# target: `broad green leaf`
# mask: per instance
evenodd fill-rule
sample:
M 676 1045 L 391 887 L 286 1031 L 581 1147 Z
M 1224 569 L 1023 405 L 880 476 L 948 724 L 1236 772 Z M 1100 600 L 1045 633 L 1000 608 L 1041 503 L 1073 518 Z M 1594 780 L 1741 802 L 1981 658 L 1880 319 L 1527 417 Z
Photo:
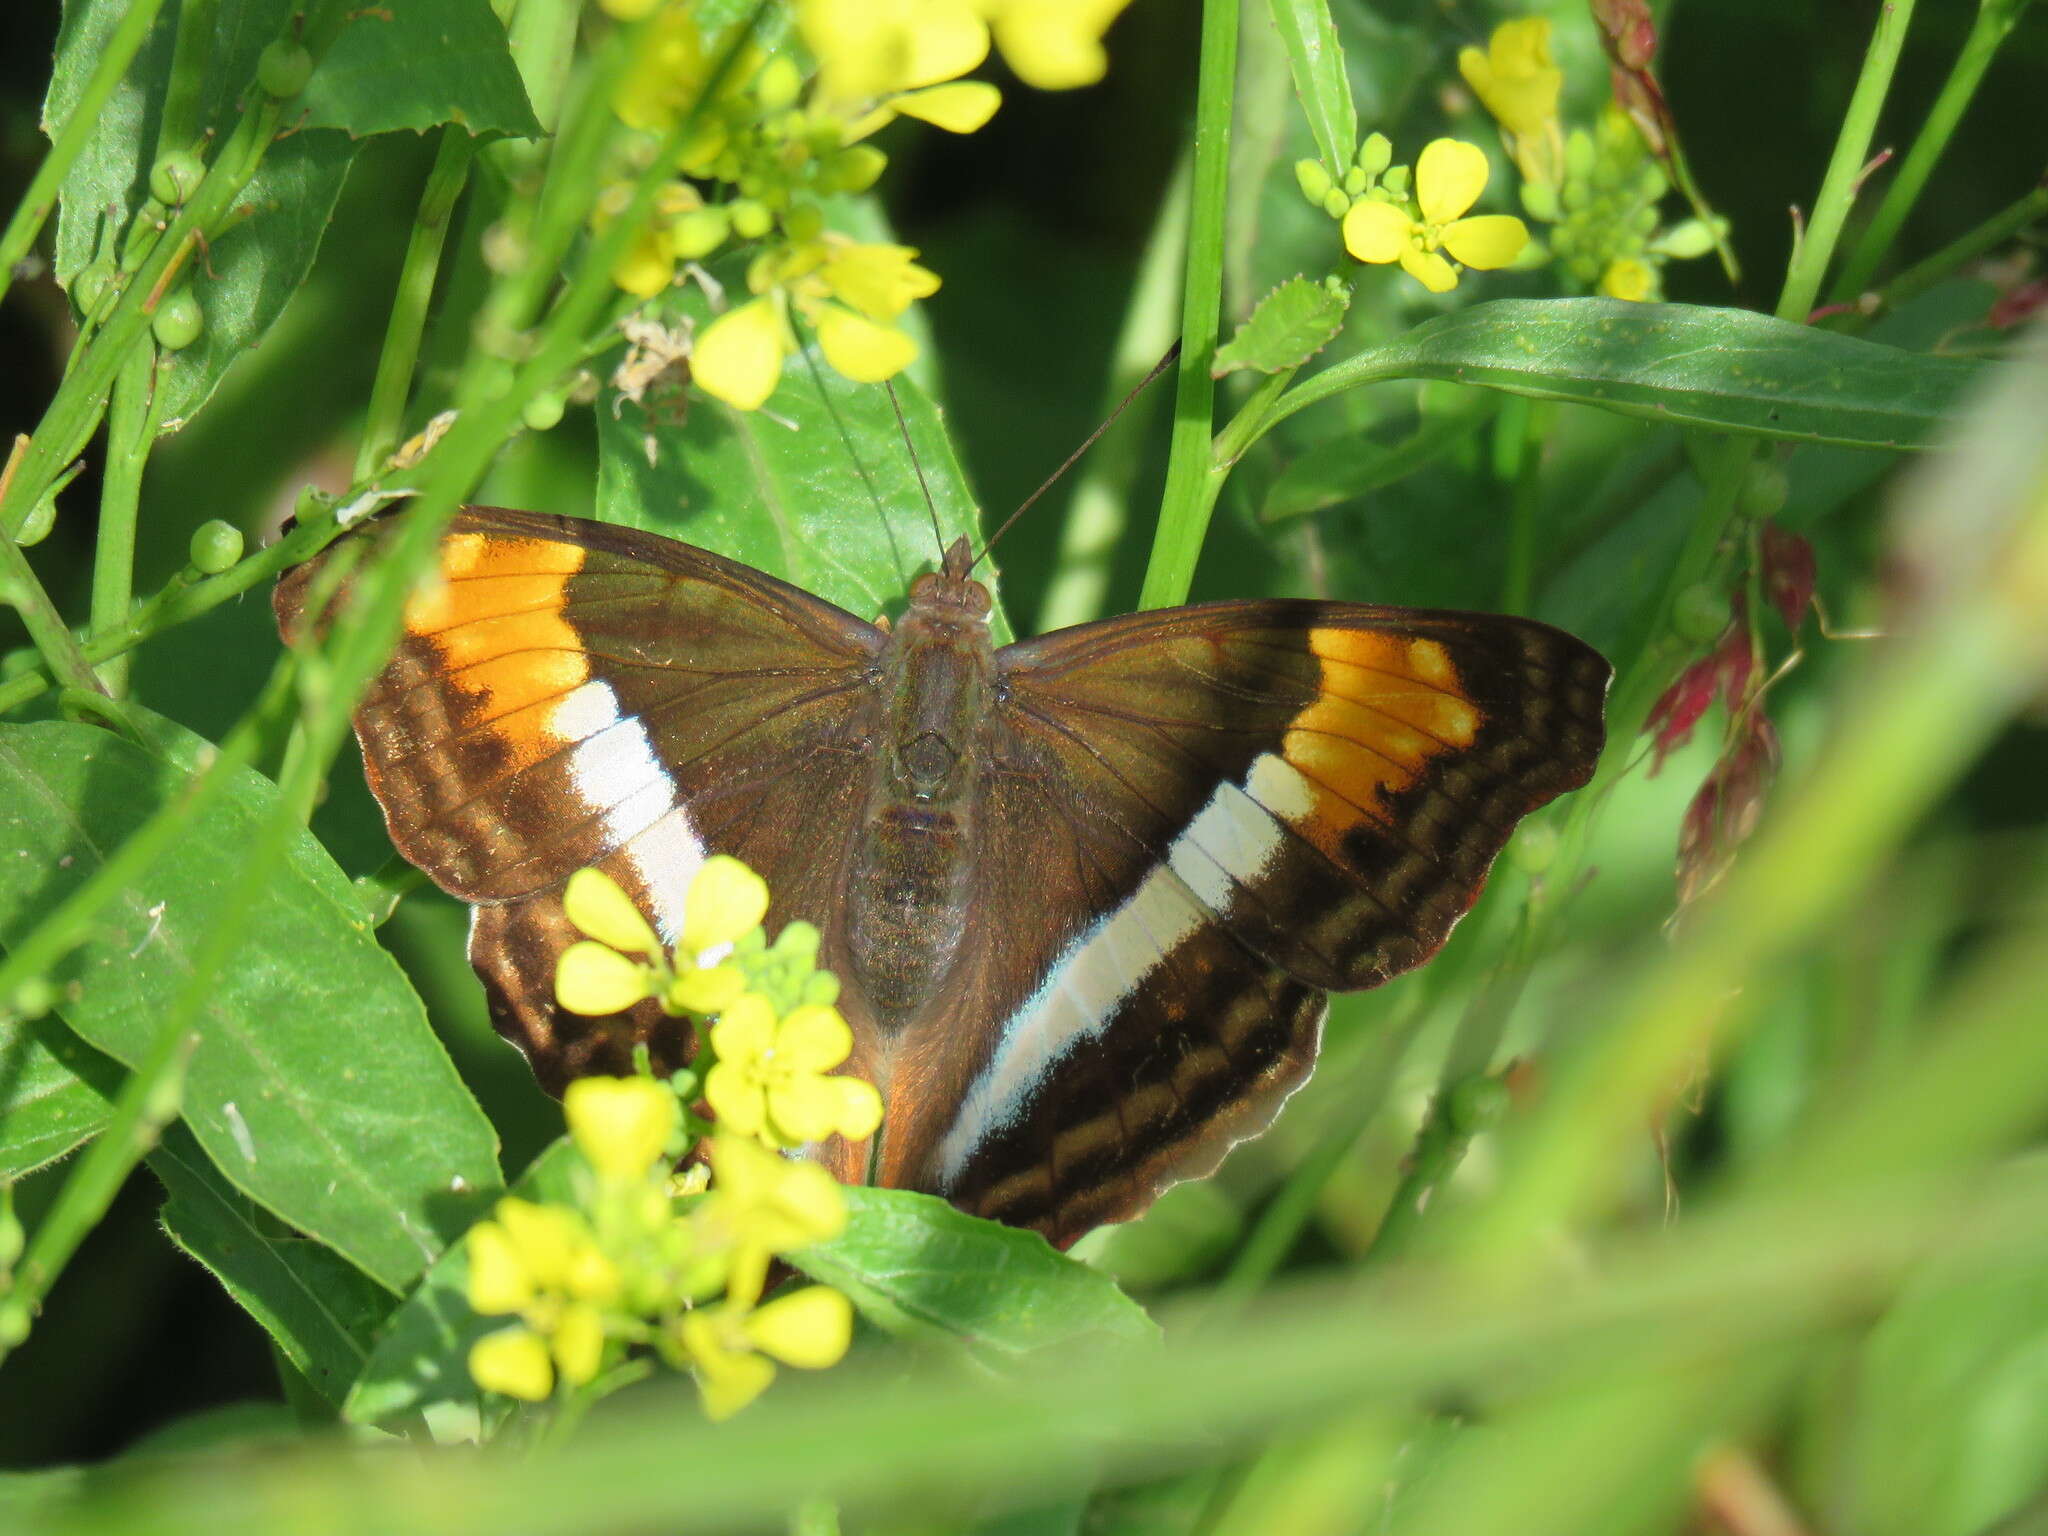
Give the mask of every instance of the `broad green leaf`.
M 1295 458 L 1267 488 L 1258 513 L 1262 521 L 1275 522 L 1324 510 L 1390 485 L 1440 460 L 1491 417 L 1499 405 L 1499 393 L 1466 389 L 1451 408 L 1403 418 L 1404 431 L 1398 437 L 1362 432 L 1345 432 L 1314 445 Z
M 284 1230 L 225 1182 L 183 1127 L 172 1127 L 148 1161 L 170 1192 L 160 1217 L 171 1240 L 216 1277 L 234 1300 L 254 1317 L 292 1364 L 325 1399 L 339 1406 L 368 1359 L 374 1329 L 396 1304 L 392 1295 L 328 1248 Z
M 977 534 L 977 510 L 938 410 L 916 385 L 899 376 L 894 385 L 917 457 L 914 465 L 884 387 L 847 382 L 811 351 L 790 358 L 779 388 L 762 411 L 739 412 L 707 399 L 692 400 L 687 419 L 677 426 L 651 396 L 652 410 L 609 392 L 598 404 L 600 462 L 596 514 L 603 519 L 685 540 L 781 577 L 865 619 L 901 613 L 911 579 L 939 563 L 940 542 Z M 937 509 L 938 534 L 920 488 L 920 473 Z M 1010 638 L 1000 607 L 993 618 L 998 641 Z M 993 587 L 993 573 L 983 568 L 976 573 Z
M 1439 317 L 1320 373 L 1282 399 L 1290 411 L 1353 386 L 1397 378 L 1446 379 L 1535 397 L 1578 402 L 1653 421 L 1795 441 L 1877 449 L 1925 449 L 1937 445 L 1944 421 L 1988 366 L 1980 361 L 1916 353 L 1743 310 L 1579 298 L 1490 301 Z
M 809 1276 L 844 1291 L 867 1319 L 888 1332 L 954 1340 L 983 1361 L 1002 1362 L 1091 1339 L 1098 1344 L 1136 1345 L 1156 1341 L 1159 1331 L 1148 1315 L 1107 1276 L 1057 1251 L 1039 1235 L 964 1214 L 937 1197 L 893 1189 L 847 1188 L 848 1226 L 840 1238 L 799 1251 L 790 1261 Z
M 130 1066 L 147 1050 L 165 1010 L 185 990 L 193 953 L 228 909 L 241 930 L 235 956 L 213 981 L 184 1088 L 183 1119 L 225 1176 L 260 1205 L 334 1248 L 387 1288 L 403 1290 L 468 1222 L 468 1210 L 498 1184 L 494 1134 L 454 1071 L 401 971 L 376 941 L 349 881 L 309 834 L 298 834 L 267 890 L 249 892 L 240 854 L 277 807 L 273 785 L 244 771 L 214 810 L 100 914 L 94 934 L 52 974 L 64 1020 L 87 1042 Z M 190 762 L 209 747 L 173 726 L 138 714 L 153 740 L 150 752 L 97 728 L 60 721 L 0 728 L 0 844 L 14 853 L 0 864 L 0 946 L 18 937 L 100 867 L 108 852 L 191 781 Z
M 198 342 L 165 359 L 159 378 L 163 431 L 174 431 L 206 402 L 228 365 L 261 340 L 310 269 L 355 148 L 344 134 L 310 129 L 274 141 L 236 206 L 249 211 L 185 269 L 207 320 Z M 62 187 L 55 241 L 55 274 L 65 285 L 103 249 L 115 251 L 132 215 L 147 198 L 171 56 L 176 7 L 167 6 L 133 67 L 111 98 L 96 130 Z M 199 100 L 199 126 L 221 142 L 239 118 L 237 102 L 250 92 L 257 58 L 264 46 L 287 30 L 296 0 L 218 0 L 215 38 Z M 104 41 L 125 8 L 123 0 L 67 0 L 44 117 L 46 132 L 63 124 Z
M 1342 284 L 1317 282 L 1296 276 L 1269 292 L 1216 355 L 1211 371 L 1216 378 L 1246 368 L 1269 374 L 1297 367 L 1319 352 L 1341 329 L 1350 294 Z
M 0 1020 L 0 1181 L 16 1179 L 57 1159 L 99 1131 L 108 1116 L 108 1102 L 70 1069 L 52 1038 L 64 1032 L 42 1021 Z
M 1327 0 L 1270 0 L 1270 16 L 1286 51 L 1295 89 L 1325 167 L 1340 177 L 1349 166 L 1357 144 L 1357 118 L 1343 54 Z
M 478 1339 L 507 1325 L 506 1318 L 478 1316 L 467 1302 L 468 1258 L 466 1244 L 455 1243 L 427 1270 L 418 1287 L 390 1317 L 343 1407 L 343 1416 L 353 1423 L 376 1424 L 419 1412 L 439 1416 L 482 1413 L 487 1402 L 467 1372 L 467 1352 Z M 511 1193 L 534 1202 L 568 1202 L 573 1199 L 572 1172 L 581 1162 L 564 1138 L 542 1153 L 514 1183 Z
M 323 57 L 294 110 L 304 108 L 308 126 L 342 129 L 358 138 L 396 129 L 423 131 L 441 123 L 459 124 L 473 135 L 492 134 L 532 137 L 540 133 L 509 50 L 505 30 L 486 0 L 408 0 L 401 5 L 351 7 L 344 27 Z

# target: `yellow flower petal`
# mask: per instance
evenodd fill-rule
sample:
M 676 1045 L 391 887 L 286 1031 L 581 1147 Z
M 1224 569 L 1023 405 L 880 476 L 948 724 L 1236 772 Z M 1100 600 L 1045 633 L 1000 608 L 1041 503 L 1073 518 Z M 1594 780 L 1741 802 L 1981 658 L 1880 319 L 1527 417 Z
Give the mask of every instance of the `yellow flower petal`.
M 1063 90 L 1089 85 L 1101 79 L 1108 63 L 1100 39 L 1128 0 L 1008 0 L 996 15 L 994 37 L 1006 61 L 1024 82 L 1041 90 Z
M 976 132 L 990 120 L 1001 104 L 1000 90 L 995 86 L 981 81 L 954 81 L 899 95 L 891 99 L 889 106 L 895 113 L 920 119 L 951 133 L 966 134 Z
M 720 1126 L 738 1136 L 755 1137 L 762 1134 L 767 1124 L 767 1096 L 763 1086 L 756 1078 L 730 1063 L 721 1060 L 709 1070 L 705 1084 L 705 1097 Z
M 818 272 L 834 297 L 873 320 L 891 320 L 902 314 L 912 302 L 936 292 L 941 283 L 937 275 L 915 263 L 916 249 L 885 243 L 836 242 L 823 250 Z
M 832 100 L 858 101 L 951 79 L 977 67 L 986 56 L 990 40 L 987 27 L 969 0 L 804 0 L 798 11 L 798 24 L 805 43 L 819 62 L 822 93 Z
M 828 363 L 845 378 L 858 383 L 877 383 L 894 377 L 917 358 L 917 346 L 905 332 L 835 305 L 823 309 L 817 319 L 818 341 Z
M 682 970 L 674 979 L 665 994 L 665 1001 L 671 1011 L 706 1016 L 720 1013 L 744 992 L 746 985 L 744 973 L 730 963 L 715 966 Z
M 872 1083 L 851 1074 L 829 1078 L 828 1082 L 834 1085 L 840 1101 L 836 1116 L 836 1132 L 849 1140 L 860 1141 L 872 1136 L 879 1127 L 883 1117 L 883 1104 L 879 1093 Z
M 470 1308 L 481 1316 L 520 1312 L 535 1296 L 532 1278 L 505 1229 L 487 1220 L 471 1227 L 467 1239 L 468 1274 L 467 1293 Z
M 487 1335 L 473 1343 L 468 1356 L 468 1368 L 473 1379 L 484 1389 L 528 1401 L 541 1401 L 548 1397 L 553 1387 L 553 1370 L 547 1345 L 534 1333 L 524 1328 L 512 1328 Z
M 562 1379 L 572 1385 L 582 1385 L 596 1376 L 602 1360 L 605 1338 L 602 1316 L 597 1308 L 586 1303 L 578 1303 L 565 1308 L 550 1340 L 554 1364 Z
M 614 264 L 611 274 L 613 283 L 623 291 L 641 299 L 649 298 L 667 288 L 673 280 L 676 268 L 676 258 L 663 232 L 651 229 L 642 232 Z
M 1563 81 L 1562 72 L 1551 62 L 1549 18 L 1537 17 L 1504 22 L 1493 31 L 1487 51 L 1469 47 L 1459 53 L 1460 72 L 1492 115 L 1513 135 L 1536 135 L 1555 117 Z
M 812 1286 L 771 1300 L 747 1316 L 743 1325 L 747 1337 L 757 1348 L 785 1364 L 807 1369 L 823 1369 L 840 1361 L 851 1343 L 853 1315 L 851 1304 L 843 1294 L 826 1286 Z
M 588 1016 L 601 1016 L 621 1012 L 649 996 L 651 974 L 646 966 L 597 941 L 581 940 L 567 948 L 557 961 L 555 988 L 557 1002 L 567 1011 Z
M 557 1206 L 539 1204 L 509 1196 L 499 1200 L 492 1214 L 537 1288 L 545 1290 L 558 1289 L 566 1277 L 578 1246 L 587 1238 L 587 1231 L 576 1213 Z
M 722 854 L 709 857 L 692 878 L 685 897 L 685 918 L 678 949 L 691 957 L 715 946 L 732 943 L 761 922 L 770 902 L 766 883 L 740 860 Z M 780 339 L 780 315 L 774 318 Z M 742 307 L 750 310 L 765 300 Z
M 1460 217 L 1475 203 L 1487 184 L 1489 169 L 1486 155 L 1477 145 L 1449 138 L 1439 138 L 1426 146 L 1417 161 L 1415 179 L 1417 201 L 1425 224 L 1440 225 Z
M 650 955 L 660 952 L 660 943 L 653 929 L 621 887 L 609 876 L 595 868 L 584 868 L 571 875 L 562 894 L 564 915 L 586 936 L 624 953 Z
M 1443 246 L 1450 256 L 1469 267 L 1482 270 L 1491 270 L 1507 266 L 1514 261 L 1528 241 L 1528 230 L 1519 218 L 1507 215 L 1486 215 L 1457 220 L 1442 231 Z
M 1456 287 L 1458 280 L 1456 271 L 1444 257 L 1436 253 L 1410 248 L 1402 253 L 1400 260 L 1402 269 L 1433 293 L 1447 292 Z
M 710 1039 L 721 1065 L 730 1065 L 743 1070 L 751 1069 L 777 1045 L 777 1030 L 773 1006 L 763 995 L 749 992 L 741 995 L 726 1007 L 710 1029 Z
M 730 1348 L 720 1334 L 719 1320 L 700 1309 L 684 1316 L 679 1332 L 692 1361 L 705 1411 L 714 1421 L 726 1419 L 752 1401 L 773 1381 L 774 1365 L 758 1354 Z
M 775 1031 L 775 1047 L 778 1059 L 793 1072 L 823 1073 L 845 1061 L 853 1049 L 853 1037 L 850 1027 L 836 1008 L 828 1005 L 803 1005 L 790 1012 Z
M 661 1156 L 680 1125 L 680 1110 L 672 1090 L 650 1078 L 583 1077 L 571 1083 L 562 1102 L 571 1138 L 600 1176 L 623 1179 L 643 1177 Z
M 777 1140 L 793 1147 L 822 1140 L 836 1129 L 840 1101 L 837 1091 L 830 1087 L 827 1079 L 805 1073 L 766 1086 L 767 1110 Z
M 593 1242 L 579 1245 L 573 1254 L 563 1281 L 563 1287 L 569 1295 L 583 1301 L 605 1303 L 614 1300 L 621 1291 L 621 1279 L 616 1265 Z
M 716 319 L 697 337 L 691 359 L 692 378 L 709 394 L 739 410 L 756 410 L 769 398 L 779 380 L 787 350 L 783 320 L 773 298 L 763 297 L 739 306 Z
M 1388 263 L 1396 260 L 1411 246 L 1414 226 L 1407 214 L 1393 204 L 1364 199 L 1353 205 L 1343 219 L 1342 230 L 1345 247 L 1355 259 L 1370 263 Z

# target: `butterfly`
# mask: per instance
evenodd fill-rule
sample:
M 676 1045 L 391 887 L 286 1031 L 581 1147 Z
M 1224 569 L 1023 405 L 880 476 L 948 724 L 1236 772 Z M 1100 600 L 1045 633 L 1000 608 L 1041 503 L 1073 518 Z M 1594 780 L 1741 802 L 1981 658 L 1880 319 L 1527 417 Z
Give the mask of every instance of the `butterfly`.
M 683 1026 L 649 1001 L 608 1019 L 573 1016 L 554 1003 L 555 959 L 577 936 L 561 908 L 564 882 L 587 865 L 611 875 L 672 942 L 691 875 L 711 853 L 734 854 L 768 880 L 772 922 L 814 922 L 857 1044 L 846 1068 L 877 1083 L 887 1108 L 877 1143 L 813 1148 L 840 1178 L 932 1191 L 972 1213 L 1039 1230 L 1057 1244 L 1142 1211 L 1166 1185 L 1212 1171 L 1230 1146 L 1262 1129 L 1313 1068 L 1328 992 L 1372 987 L 1429 959 L 1472 903 L 1518 819 L 1589 779 L 1601 748 L 1608 663 L 1572 635 L 1522 618 L 1309 600 L 1238 600 L 1127 614 L 996 648 L 964 538 L 915 583 L 895 625 L 873 624 L 762 572 L 662 536 L 570 517 L 479 506 L 460 511 L 439 546 L 439 578 L 410 600 L 398 648 L 354 715 L 367 775 L 398 851 L 474 910 L 468 951 L 498 1026 L 553 1092 L 580 1074 L 628 1072 L 639 1044 L 665 1069 L 687 1053 Z M 286 637 L 300 633 L 318 561 L 285 574 L 274 601 Z

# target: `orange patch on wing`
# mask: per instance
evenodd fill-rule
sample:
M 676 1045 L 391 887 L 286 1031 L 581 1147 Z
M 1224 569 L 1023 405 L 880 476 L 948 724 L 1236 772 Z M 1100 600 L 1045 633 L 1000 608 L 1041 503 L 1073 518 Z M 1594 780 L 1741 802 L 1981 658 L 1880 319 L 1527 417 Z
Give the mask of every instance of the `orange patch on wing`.
M 1481 723 L 1481 713 L 1461 689 L 1454 665 L 1442 644 L 1433 640 L 1367 632 L 1312 630 L 1312 649 L 1321 661 L 1321 687 L 1326 696 L 1333 696 L 1392 717 L 1432 740 L 1423 756 L 1446 747 L 1469 747 Z

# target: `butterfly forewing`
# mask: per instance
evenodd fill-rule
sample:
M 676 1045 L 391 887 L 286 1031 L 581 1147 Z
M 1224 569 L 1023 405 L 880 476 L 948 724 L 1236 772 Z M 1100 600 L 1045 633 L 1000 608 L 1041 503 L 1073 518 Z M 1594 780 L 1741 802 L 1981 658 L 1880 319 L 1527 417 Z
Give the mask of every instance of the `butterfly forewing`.
M 893 1100 L 887 1163 L 892 1179 L 937 1187 L 970 1209 L 1041 1228 L 1059 1240 L 1142 1208 L 1163 1184 L 1211 1168 L 1229 1144 L 1263 1126 L 1312 1065 L 1325 990 L 1371 987 L 1431 956 L 1472 901 L 1517 819 L 1588 777 L 1600 749 L 1607 664 L 1585 645 L 1547 626 L 1508 618 L 1304 602 L 1258 602 L 1169 610 L 1066 631 L 998 653 L 1006 700 L 991 724 L 976 876 L 979 910 L 1004 914 L 969 981 L 990 1017 L 979 1052 L 946 1052 Z

